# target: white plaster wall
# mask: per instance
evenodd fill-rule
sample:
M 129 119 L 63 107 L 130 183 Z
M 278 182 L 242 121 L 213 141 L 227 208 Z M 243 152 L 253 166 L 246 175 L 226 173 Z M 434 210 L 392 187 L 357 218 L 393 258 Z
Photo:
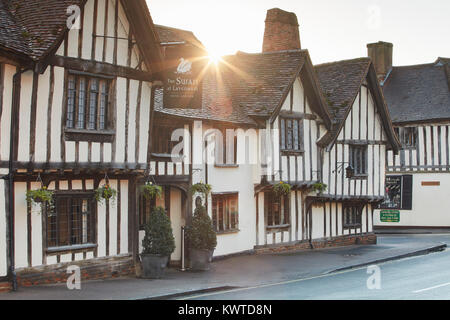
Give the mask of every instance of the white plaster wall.
M 208 183 L 212 185 L 212 193 L 231 192 L 239 192 L 239 232 L 231 234 L 217 236 L 218 244 L 214 255 L 219 256 L 253 249 L 256 243 L 256 204 L 254 196 L 254 186 L 252 182 L 253 165 L 240 165 L 239 168 L 215 168 L 209 165 Z M 212 215 L 212 205 L 209 205 L 209 214 Z
M 400 210 L 400 223 L 385 223 L 380 221 L 380 210 L 375 210 L 374 217 L 374 226 L 388 226 L 395 227 L 399 226 L 432 227 L 450 227 L 450 211 L 447 204 L 450 197 L 450 174 L 446 173 L 415 173 L 413 176 L 413 185 L 412 210 Z M 439 181 L 441 186 L 422 186 L 422 181 Z

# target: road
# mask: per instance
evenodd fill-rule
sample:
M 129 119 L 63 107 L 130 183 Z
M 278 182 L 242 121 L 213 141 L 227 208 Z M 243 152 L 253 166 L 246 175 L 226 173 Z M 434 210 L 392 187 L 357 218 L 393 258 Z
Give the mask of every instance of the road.
M 287 281 L 275 284 L 250 288 L 243 288 L 230 291 L 187 297 L 186 299 L 199 300 L 307 300 L 311 299 L 318 300 L 355 300 L 360 299 L 367 300 L 386 299 L 391 300 L 410 299 L 414 300 L 445 299 L 450 299 L 450 248 L 445 251 L 386 263 L 378 265 L 379 272 L 369 272 L 367 267 L 303 279 Z M 443 236 L 435 235 L 434 238 L 449 244 L 449 239 L 448 235 Z M 369 283 L 373 289 L 369 289 L 367 283 L 370 277 Z M 374 288 L 378 282 L 380 289 Z M 377 276 L 380 281 L 376 282 Z

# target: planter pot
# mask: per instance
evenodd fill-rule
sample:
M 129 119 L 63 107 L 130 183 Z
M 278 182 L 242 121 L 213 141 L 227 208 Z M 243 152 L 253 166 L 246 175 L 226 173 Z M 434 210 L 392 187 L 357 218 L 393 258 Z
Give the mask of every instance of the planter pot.
M 196 249 L 191 248 L 190 251 L 190 264 L 191 270 L 196 271 L 206 271 L 210 270 L 210 265 L 211 263 L 214 250 Z
M 169 257 L 168 256 L 164 256 L 148 254 L 141 254 L 142 270 L 142 277 L 148 279 L 159 279 L 163 277 L 165 273 L 165 270 L 167 266 Z

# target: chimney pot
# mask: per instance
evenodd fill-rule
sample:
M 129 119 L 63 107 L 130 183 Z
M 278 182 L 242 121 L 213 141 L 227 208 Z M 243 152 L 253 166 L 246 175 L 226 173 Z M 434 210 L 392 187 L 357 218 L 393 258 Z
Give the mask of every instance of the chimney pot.
M 270 52 L 277 51 L 301 49 L 298 20 L 295 13 L 285 11 L 278 8 L 267 10 L 267 14 L 265 22 L 265 30 L 263 48 L 263 52 Z

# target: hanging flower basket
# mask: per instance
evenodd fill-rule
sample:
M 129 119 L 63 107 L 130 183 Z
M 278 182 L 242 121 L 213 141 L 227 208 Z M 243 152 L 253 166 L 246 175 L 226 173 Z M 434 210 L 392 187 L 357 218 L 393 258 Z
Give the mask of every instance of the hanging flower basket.
M 152 183 L 151 182 L 147 182 L 143 187 L 142 185 L 142 192 L 144 196 L 146 199 L 150 199 L 161 198 L 163 189 L 162 188 L 161 186 L 155 185 Z
M 35 203 L 51 203 L 53 199 L 53 194 L 55 194 L 51 191 L 47 190 L 47 187 L 42 187 L 42 188 L 35 190 L 31 190 L 27 191 L 26 195 L 26 199 L 28 203 L 34 202 Z
M 97 202 L 101 203 L 106 200 L 107 201 L 115 201 L 117 195 L 117 191 L 109 186 L 109 184 L 105 184 L 104 186 L 95 190 L 96 194 L 96 196 L 95 197 Z
M 200 193 L 206 196 L 207 198 L 210 193 L 211 193 L 212 187 L 210 184 L 198 183 L 191 187 L 191 191 L 194 195 L 196 193 Z
M 282 181 L 273 186 L 273 190 L 276 195 L 279 196 L 286 196 L 290 194 L 292 187 L 291 185 Z
M 321 194 L 327 190 L 328 186 L 326 184 L 319 182 L 317 183 L 315 183 L 312 187 L 314 192 L 315 191 L 318 195 Z

